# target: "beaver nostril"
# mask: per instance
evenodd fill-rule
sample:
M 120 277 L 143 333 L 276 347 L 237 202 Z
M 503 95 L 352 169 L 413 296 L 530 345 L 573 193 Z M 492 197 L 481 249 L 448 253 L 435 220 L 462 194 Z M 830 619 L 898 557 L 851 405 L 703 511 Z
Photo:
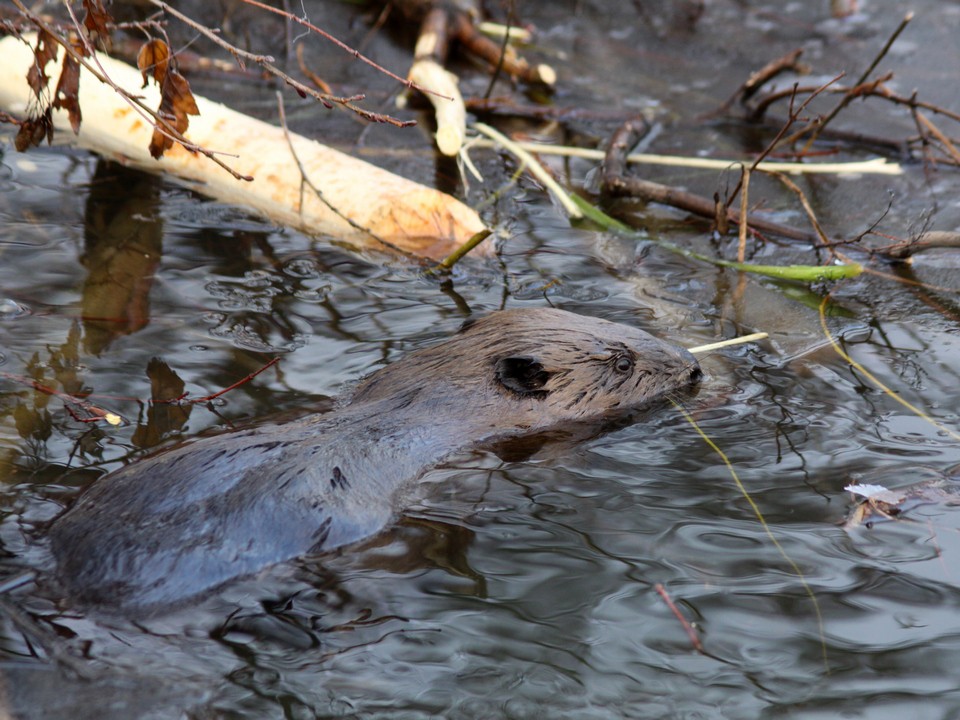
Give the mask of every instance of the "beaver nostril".
M 701 380 L 703 376 L 703 372 L 699 366 L 693 366 L 689 372 L 689 382 L 693 383 L 697 383 Z

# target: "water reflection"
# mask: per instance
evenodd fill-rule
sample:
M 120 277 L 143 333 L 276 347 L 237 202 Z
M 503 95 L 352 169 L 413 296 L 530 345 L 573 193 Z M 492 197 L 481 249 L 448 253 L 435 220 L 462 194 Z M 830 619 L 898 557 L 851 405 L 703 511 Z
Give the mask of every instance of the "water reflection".
M 119 164 L 100 160 L 90 182 L 84 218 L 84 251 L 79 260 L 88 272 L 82 291 L 82 316 L 84 327 L 84 348 L 88 353 L 99 355 L 119 336 L 137 332 L 150 322 L 150 293 L 162 253 L 163 223 L 159 212 L 160 178 L 125 168 Z
M 5 153 L 0 178 L 0 356 L 0 456 L 0 702 L 28 717 L 518 717 L 898 717 L 937 718 L 958 716 L 958 509 L 944 502 L 916 506 L 907 520 L 842 530 L 851 501 L 843 486 L 885 477 L 911 481 L 960 463 L 960 449 L 948 436 L 910 415 L 831 350 L 821 333 L 816 308 L 824 290 L 736 276 L 568 222 L 527 180 L 493 205 L 490 217 L 510 230 L 502 266 L 467 267 L 441 286 L 407 266 L 385 266 L 200 199 L 180 187 L 56 147 L 31 155 L 32 169 Z M 327 409 L 344 385 L 409 350 L 448 335 L 472 312 L 545 303 L 637 324 L 690 344 L 748 328 L 773 331 L 772 343 L 713 355 L 704 362 L 711 378 L 689 409 L 727 455 L 817 602 L 767 536 L 721 462 L 681 420 L 667 411 L 602 437 L 542 453 L 523 447 L 463 459 L 437 471 L 392 530 L 358 548 L 278 567 L 170 615 L 128 620 L 100 617 L 62 606 L 44 580 L 50 568 L 42 528 L 103 472 L 170 438 L 273 414 Z M 710 3 L 692 28 L 680 5 L 588 2 L 524 7 L 564 59 L 562 105 L 666 111 L 659 147 L 684 153 L 758 150 L 763 142 L 753 130 L 671 121 L 712 109 L 756 66 L 797 45 L 839 67 L 859 67 L 901 13 L 900 3 L 875 0 L 852 25 L 829 24 L 824 4 Z M 956 429 L 960 392 L 955 297 L 866 278 L 836 289 L 830 327 L 868 370 L 950 429 Z M 934 207 L 941 227 L 957 226 L 956 173 L 911 168 L 890 187 L 864 177 L 808 181 L 822 221 L 853 238 L 891 206 L 885 222 L 903 236 Z M 899 57 L 898 82 L 953 101 L 958 12 L 952 4 L 920 2 L 914 44 Z M 117 409 L 132 423 L 116 429 L 80 423 L 52 396 L 21 377 Z M 702 229 L 656 207 L 630 208 L 651 232 L 706 247 Z M 947 288 L 957 286 L 952 252 L 884 270 Z M 226 395 L 218 408 L 151 403 L 189 392 L 193 398 L 227 387 L 276 355 L 281 365 Z M 653 587 L 659 582 L 697 630 L 709 655 L 694 652 L 683 629 Z M 455 186 L 450 169 L 406 152 L 404 169 Z M 478 161 L 488 182 L 472 198 L 509 181 L 512 169 L 493 157 Z M 404 141 L 375 128 L 363 135 L 372 152 Z M 716 179 L 670 171 L 672 182 L 715 189 Z M 577 185 L 588 170 L 573 160 L 560 168 Z M 602 138 L 608 129 L 582 120 L 573 130 Z M 336 116 L 330 124 L 352 139 L 360 131 Z M 909 116 L 887 121 L 912 133 Z

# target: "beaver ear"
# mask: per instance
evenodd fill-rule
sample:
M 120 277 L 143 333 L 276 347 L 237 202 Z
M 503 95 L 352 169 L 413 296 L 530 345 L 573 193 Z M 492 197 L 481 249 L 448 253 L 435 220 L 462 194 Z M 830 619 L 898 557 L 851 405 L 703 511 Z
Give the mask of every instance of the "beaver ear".
M 512 356 L 499 359 L 495 367 L 496 378 L 503 386 L 519 394 L 526 395 L 545 396 L 547 391 L 543 390 L 550 376 L 541 363 L 531 356 Z

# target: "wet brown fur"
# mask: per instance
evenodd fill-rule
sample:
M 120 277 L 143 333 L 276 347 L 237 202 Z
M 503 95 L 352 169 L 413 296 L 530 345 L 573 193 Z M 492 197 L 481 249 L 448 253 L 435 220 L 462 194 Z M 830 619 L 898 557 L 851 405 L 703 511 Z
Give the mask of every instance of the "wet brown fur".
M 454 338 L 411 354 L 376 372 L 360 384 L 349 401 L 335 411 L 294 422 L 209 437 L 175 447 L 125 467 L 96 483 L 50 529 L 51 545 L 67 594 L 80 603 L 124 611 L 177 604 L 203 591 L 299 555 L 330 550 L 375 534 L 394 517 L 404 490 L 427 470 L 456 451 L 505 438 L 518 438 L 575 423 L 602 423 L 612 416 L 621 416 L 697 381 L 701 370 L 690 354 L 632 327 L 551 309 L 503 311 L 466 325 Z

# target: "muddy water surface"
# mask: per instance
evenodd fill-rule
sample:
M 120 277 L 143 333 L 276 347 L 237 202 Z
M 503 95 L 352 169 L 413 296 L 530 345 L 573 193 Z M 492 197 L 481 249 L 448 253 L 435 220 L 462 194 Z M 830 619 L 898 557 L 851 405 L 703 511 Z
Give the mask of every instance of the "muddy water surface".
M 665 252 L 644 239 L 616 237 L 570 220 L 526 177 L 497 195 L 516 167 L 493 152 L 473 152 L 485 182 L 471 181 L 466 197 L 502 235 L 501 263 L 468 263 L 443 284 L 407 264 L 349 252 L 209 201 L 176 184 L 61 147 L 16 154 L 6 133 L 0 156 L 0 372 L 0 494 L 0 577 L 5 584 L 0 607 L 0 699 L 20 717 L 429 718 L 792 717 L 946 718 L 960 714 L 960 514 L 947 504 L 921 506 L 907 520 L 844 531 L 850 482 L 911 483 L 945 475 L 960 459 L 960 442 L 887 396 L 827 344 L 815 308 L 832 288 L 829 328 L 862 367 L 954 434 L 960 431 L 960 309 L 955 292 L 915 289 L 870 275 L 832 287 L 795 285 L 743 276 Z M 709 378 L 688 408 L 735 468 L 749 502 L 720 459 L 678 413 L 665 408 L 627 428 L 519 461 L 476 452 L 428 474 L 423 491 L 390 529 L 359 547 L 278 567 L 169 615 L 128 620 L 98 618 L 61 604 L 44 581 L 51 569 L 42 528 L 96 478 L 164 442 L 266 418 L 326 409 L 348 383 L 406 352 L 451 334 L 470 313 L 546 304 L 637 325 L 687 346 L 760 329 L 772 333 L 770 342 L 713 354 L 703 362 Z M 827 3 L 738 3 L 713 0 L 693 26 L 678 3 L 522 3 L 521 12 L 540 29 L 533 55 L 554 65 L 561 76 L 554 104 L 597 112 L 565 126 L 523 125 L 524 130 L 556 139 L 603 140 L 617 124 L 606 116 L 647 109 L 659 119 L 650 151 L 734 157 L 760 149 L 771 136 L 737 123 L 695 120 L 724 101 L 752 70 L 797 46 L 821 77 L 862 72 L 908 8 L 917 16 L 884 63 L 897 90 L 957 109 L 959 3 L 861 1 L 861 13 L 845 21 L 829 20 Z M 830 234 L 850 238 L 875 223 L 892 236 L 960 228 L 960 173 L 909 162 L 902 177 L 824 177 L 799 180 Z M 365 128 L 348 117 L 289 99 L 291 124 L 419 180 L 462 193 L 454 166 L 435 163 L 420 129 Z M 730 257 L 731 244 L 676 211 L 627 203 L 612 207 L 648 234 Z M 838 125 L 895 138 L 916 133 L 908 111 L 857 103 Z M 271 118 L 273 90 L 248 81 L 197 78 L 196 89 Z M 60 399 L 34 390 L 22 378 L 90 398 L 130 420 L 119 428 L 77 422 Z M 920 257 L 904 275 L 946 288 L 960 288 L 958 256 L 947 251 Z M 711 195 L 734 181 L 717 172 L 644 168 L 646 176 Z M 327 79 L 386 104 L 394 88 L 365 68 L 347 64 Z M 343 4 L 318 3 L 311 14 L 356 44 L 370 29 Z M 802 210 L 776 183 L 757 180 L 753 195 L 779 220 L 803 225 Z M 149 404 L 150 397 L 203 396 L 230 385 L 279 355 L 280 364 L 215 401 L 182 408 Z M 379 33 L 366 52 L 401 73 L 410 52 L 402 36 Z M 755 247 L 758 262 L 816 262 L 804 247 Z M 562 181 L 591 189 L 593 163 L 553 162 Z M 695 628 L 705 651 L 699 654 L 659 592 L 658 583 Z M 463 64 L 466 94 L 483 92 L 487 80 Z M 313 63 L 341 57 L 316 47 Z M 757 520 L 754 502 L 780 547 Z

